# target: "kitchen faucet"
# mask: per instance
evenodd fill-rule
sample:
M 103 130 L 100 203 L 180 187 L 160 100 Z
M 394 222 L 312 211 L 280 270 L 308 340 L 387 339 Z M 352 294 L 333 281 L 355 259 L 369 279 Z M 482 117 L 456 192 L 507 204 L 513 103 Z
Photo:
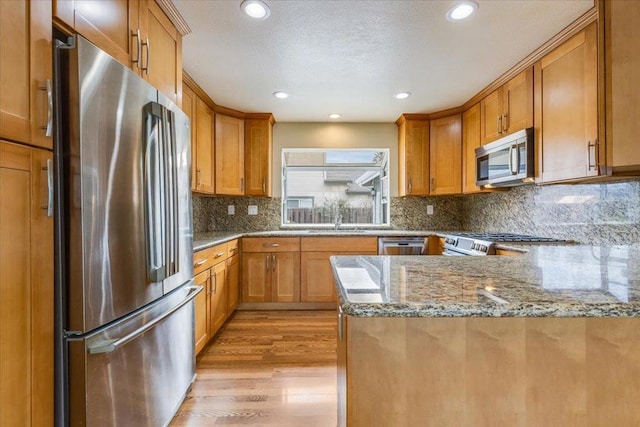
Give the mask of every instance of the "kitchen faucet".
M 340 214 L 338 214 L 336 218 L 336 221 L 334 227 L 335 230 L 339 230 L 341 226 L 342 222 L 342 215 Z

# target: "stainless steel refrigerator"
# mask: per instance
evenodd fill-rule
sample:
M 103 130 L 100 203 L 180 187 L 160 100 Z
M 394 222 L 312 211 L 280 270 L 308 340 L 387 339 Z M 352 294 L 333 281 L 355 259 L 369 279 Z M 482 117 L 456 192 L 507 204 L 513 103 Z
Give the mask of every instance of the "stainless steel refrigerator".
M 180 109 L 148 83 L 82 37 L 77 35 L 66 43 L 58 42 L 55 49 L 56 113 L 56 369 L 56 421 L 58 425 L 87 426 L 160 426 L 168 424 L 182 401 L 195 376 L 193 299 L 201 288 L 193 286 L 191 198 L 190 187 L 190 135 L 188 118 Z

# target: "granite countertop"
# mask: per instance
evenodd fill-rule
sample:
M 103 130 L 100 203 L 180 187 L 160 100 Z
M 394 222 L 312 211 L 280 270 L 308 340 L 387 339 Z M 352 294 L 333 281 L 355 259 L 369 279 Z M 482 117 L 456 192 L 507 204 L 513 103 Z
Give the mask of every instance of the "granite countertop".
M 337 282 L 341 309 L 348 315 L 367 317 L 459 317 L 464 316 L 487 317 L 623 317 L 640 316 L 640 244 L 615 246 L 551 245 L 518 245 L 518 249 L 529 251 L 519 256 L 333 256 L 331 260 Z
M 320 237 L 325 236 L 329 237 L 350 236 L 415 236 L 444 235 L 448 232 L 428 230 L 403 230 L 381 229 L 370 229 L 366 230 L 358 229 L 343 229 L 339 230 L 327 229 L 288 229 L 286 230 L 258 231 L 259 232 L 227 231 L 195 233 L 193 241 L 194 251 L 198 251 L 224 242 L 243 237 Z

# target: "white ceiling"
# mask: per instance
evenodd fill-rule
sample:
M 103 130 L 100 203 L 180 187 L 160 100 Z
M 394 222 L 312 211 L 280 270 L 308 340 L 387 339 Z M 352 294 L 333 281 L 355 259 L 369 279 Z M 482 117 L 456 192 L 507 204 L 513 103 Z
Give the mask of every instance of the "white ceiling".
M 217 104 L 247 112 L 272 112 L 278 122 L 326 122 L 330 112 L 342 113 L 341 122 L 394 122 L 401 113 L 427 113 L 461 105 L 518 62 L 593 6 L 593 0 L 478 0 L 479 9 L 469 20 L 449 23 L 444 14 L 457 1 L 355 1 L 266 0 L 272 15 L 266 20 L 251 20 L 240 11 L 240 0 L 173 0 L 176 6 L 193 31 L 183 39 L 183 67 Z M 406 100 L 395 100 L 391 95 L 404 89 L 414 94 Z M 276 91 L 290 92 L 290 98 L 281 101 L 271 95 Z

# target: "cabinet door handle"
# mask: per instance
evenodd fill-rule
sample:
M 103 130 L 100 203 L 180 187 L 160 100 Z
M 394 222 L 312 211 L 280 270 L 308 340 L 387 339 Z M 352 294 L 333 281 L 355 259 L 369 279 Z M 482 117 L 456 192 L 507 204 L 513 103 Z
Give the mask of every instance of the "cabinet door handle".
M 507 132 L 509 127 L 508 120 L 508 115 L 509 114 L 505 113 L 502 118 L 502 122 L 503 130 L 505 133 Z
M 52 218 L 53 214 L 53 159 L 47 159 L 46 166 L 41 169 L 46 172 L 47 176 L 47 202 L 46 206 L 43 206 L 42 209 L 47 211 L 47 216 Z
M 265 243 L 264 242 L 263 247 L 279 247 L 279 244 L 277 243 Z
M 598 146 L 598 139 L 595 139 L 593 143 L 589 140 L 588 143 L 587 147 L 588 153 L 588 170 L 596 169 L 599 165 L 599 153 L 597 148 Z M 594 154 L 594 158 L 597 160 L 592 165 L 592 161 L 591 150 L 593 147 Z
M 150 62 L 150 43 L 148 37 L 144 40 L 146 41 L 141 43 L 142 46 L 146 46 L 146 62 L 145 67 L 141 67 L 141 69 L 147 76 L 149 75 L 150 67 L 149 60 Z
M 497 117 L 496 123 L 496 127 L 498 134 L 502 134 L 502 115 L 501 115 Z
M 202 170 L 198 169 L 196 171 L 196 186 L 199 187 L 201 186 L 201 171 Z
M 137 41 L 136 43 L 137 47 L 137 50 L 135 59 L 132 59 L 132 63 L 136 65 L 139 69 L 140 67 L 140 56 L 141 52 L 142 42 L 140 34 L 140 30 L 139 28 L 134 32 L 132 32 L 132 37 L 135 37 Z
M 206 263 L 208 259 L 204 259 L 199 261 L 194 264 L 194 267 L 198 267 Z
M 39 89 L 46 92 L 47 100 L 47 120 L 46 125 L 41 126 L 40 128 L 45 131 L 45 137 L 52 137 L 53 117 L 53 99 L 52 84 L 51 79 L 46 79 L 44 86 L 40 86 Z
M 342 308 L 338 305 L 338 341 L 343 341 L 344 334 L 343 327 L 344 316 Z
M 434 191 L 435 185 L 435 178 L 433 177 L 431 177 L 430 188 L 431 191 Z
M 223 256 L 226 253 L 224 252 L 219 252 L 215 254 L 215 258 L 219 258 Z
M 241 192 L 244 193 L 245 189 L 244 182 L 244 178 L 240 178 L 240 182 Z
M 272 255 L 273 259 L 272 266 L 272 271 L 275 272 L 276 272 L 277 268 L 277 257 L 276 255 Z
M 262 182 L 262 189 L 263 195 L 266 194 L 266 181 L 263 177 Z
M 271 257 L 270 255 L 266 255 L 266 259 L 265 270 L 267 274 L 270 270 L 270 263 Z
M 408 186 L 408 194 L 411 194 L 412 192 L 412 182 L 411 177 L 409 177 Z

